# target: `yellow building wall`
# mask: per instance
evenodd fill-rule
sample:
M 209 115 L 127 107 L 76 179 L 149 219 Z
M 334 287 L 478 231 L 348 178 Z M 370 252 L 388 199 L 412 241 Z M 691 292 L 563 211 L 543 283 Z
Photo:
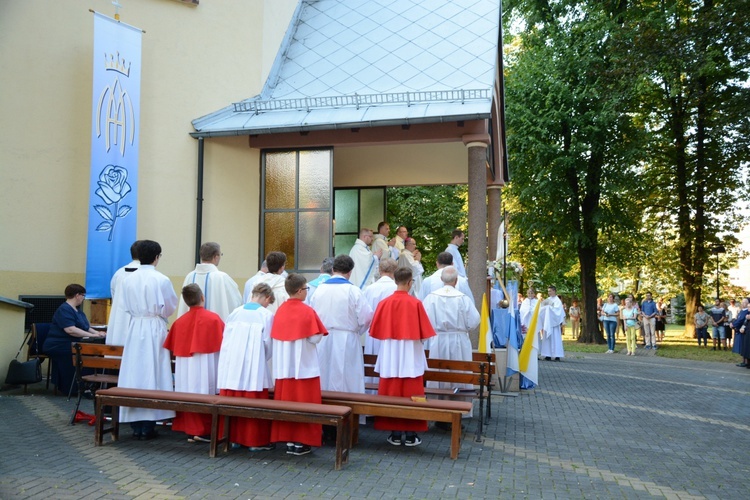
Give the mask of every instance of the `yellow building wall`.
M 464 184 L 468 182 L 468 152 L 462 142 L 452 142 L 412 145 L 397 145 L 350 147 L 337 147 L 334 151 L 334 187 L 338 187 L 430 185 L 453 184 Z
M 114 8 L 108 0 L 93 0 L 89 2 L 39 1 L 0 1 L 0 190 L 0 253 L 0 296 L 16 299 L 21 294 L 61 295 L 66 284 L 85 281 L 89 179 L 93 45 L 93 17 L 88 8 L 113 16 Z M 194 7 L 177 1 L 127 0 L 121 10 L 121 21 L 145 30 L 142 41 L 142 61 L 138 219 L 138 238 L 158 240 L 164 249 L 159 270 L 169 276 L 177 290 L 194 264 L 198 142 L 189 136 L 192 120 L 260 92 L 297 4 L 297 0 L 237 0 L 205 1 Z M 203 241 L 220 241 L 225 256 L 220 266 L 241 284 L 257 270 L 259 152 L 248 149 L 246 137 L 206 140 L 205 159 Z M 0 323 L 0 353 L 15 351 L 22 338 L 21 328 Z M 0 355 L 0 377 L 5 377 L 5 356 Z

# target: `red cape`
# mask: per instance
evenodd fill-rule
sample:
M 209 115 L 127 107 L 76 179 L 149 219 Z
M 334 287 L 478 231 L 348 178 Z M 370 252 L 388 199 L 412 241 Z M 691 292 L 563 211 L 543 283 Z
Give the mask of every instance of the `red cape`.
M 191 307 L 188 312 L 179 318 L 172 324 L 163 347 L 173 352 L 175 356 L 184 357 L 190 357 L 195 354 L 220 352 L 223 337 L 224 323 L 218 315 L 201 307 Z
M 377 307 L 370 328 L 370 337 L 381 340 L 423 340 L 436 335 L 423 306 L 422 302 L 403 291 L 396 291 L 393 295 L 381 301 Z
M 278 309 L 275 314 L 271 334 L 272 339 L 284 341 L 294 341 L 319 334 L 328 335 L 327 330 L 313 309 L 298 299 L 287 299 Z

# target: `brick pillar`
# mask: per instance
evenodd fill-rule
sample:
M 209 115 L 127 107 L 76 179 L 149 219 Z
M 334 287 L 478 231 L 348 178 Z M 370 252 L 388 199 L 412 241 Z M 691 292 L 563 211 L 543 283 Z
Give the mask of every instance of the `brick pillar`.
M 477 135 L 464 136 L 464 142 L 468 150 L 468 231 L 469 235 L 467 275 L 470 287 L 473 293 L 477 308 L 481 311 L 481 300 L 486 287 L 487 239 L 487 188 L 486 151 L 489 141 L 489 137 L 486 133 Z M 471 335 L 473 347 L 478 345 L 478 330 Z

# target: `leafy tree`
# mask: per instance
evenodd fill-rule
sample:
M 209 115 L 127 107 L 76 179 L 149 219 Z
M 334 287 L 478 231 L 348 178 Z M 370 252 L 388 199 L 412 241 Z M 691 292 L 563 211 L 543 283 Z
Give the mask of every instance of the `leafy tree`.
M 745 195 L 745 181 L 740 170 L 748 164 L 750 91 L 748 87 L 750 48 L 750 3 L 746 0 L 663 0 L 659 2 L 642 0 L 632 2 L 624 14 L 625 23 L 632 37 L 627 46 L 632 52 L 627 64 L 642 71 L 642 77 L 637 86 L 641 105 L 638 114 L 649 134 L 649 161 L 644 165 L 643 182 L 651 187 L 653 198 L 649 208 L 651 218 L 675 228 L 678 269 L 686 304 L 686 329 L 690 335 L 694 329 L 693 316 L 701 299 L 705 274 L 711 271 L 710 259 L 712 246 L 719 244 L 734 252 L 738 241 L 727 236 L 738 228 L 738 219 L 731 209 L 736 197 Z
M 615 36 L 621 25 L 611 2 L 560 0 L 518 0 L 509 6 L 516 16 L 505 16 L 510 21 L 523 17 L 525 24 L 516 41 L 518 50 L 509 54 L 506 81 L 506 110 L 508 133 L 508 149 L 512 171 L 512 182 L 508 193 L 515 201 L 511 217 L 514 225 L 522 234 L 520 244 L 531 246 L 532 258 L 543 268 L 553 269 L 558 279 L 573 272 L 570 257 L 575 256 L 580 273 L 580 286 L 583 314 L 581 341 L 603 343 L 596 316 L 597 264 L 602 241 L 625 239 L 637 232 L 640 207 L 628 202 L 638 198 L 639 184 L 635 181 L 635 168 L 641 159 L 642 136 L 627 109 L 633 97 L 632 77 L 618 61 L 620 54 Z
M 422 255 L 422 262 L 426 275 L 435 271 L 437 254 L 444 251 L 451 238 L 451 232 L 457 228 L 467 229 L 467 185 L 441 185 L 439 186 L 397 187 L 387 189 L 387 217 L 393 233 L 399 225 L 406 226 L 411 237 L 415 238 L 418 248 Z M 459 250 L 465 252 L 468 245 L 464 244 Z M 467 241 L 469 235 L 467 230 Z

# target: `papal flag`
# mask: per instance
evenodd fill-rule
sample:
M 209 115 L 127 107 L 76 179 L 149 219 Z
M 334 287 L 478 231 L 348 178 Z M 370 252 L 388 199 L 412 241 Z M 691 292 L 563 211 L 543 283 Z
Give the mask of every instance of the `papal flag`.
M 482 353 L 489 353 L 491 349 L 491 341 L 492 339 L 490 334 L 491 328 L 489 312 L 486 293 L 484 293 L 482 297 L 482 306 L 480 318 L 479 336 L 478 347 L 478 351 Z
M 534 384 L 538 386 L 538 361 L 539 339 L 539 334 L 543 320 L 540 310 L 542 301 L 538 300 L 534 309 L 527 333 L 519 356 L 519 372 Z

